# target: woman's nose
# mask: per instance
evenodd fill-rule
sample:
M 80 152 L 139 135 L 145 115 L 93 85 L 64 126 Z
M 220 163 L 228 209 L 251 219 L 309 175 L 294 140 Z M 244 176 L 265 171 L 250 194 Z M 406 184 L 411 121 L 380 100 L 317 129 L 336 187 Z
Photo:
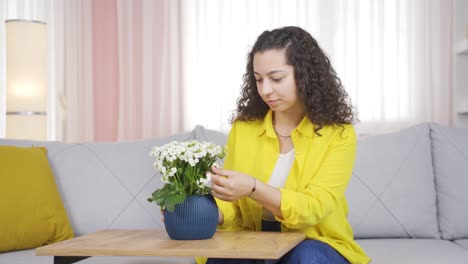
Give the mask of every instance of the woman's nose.
M 273 92 L 273 90 L 272 86 L 270 82 L 266 80 L 264 80 L 261 86 L 261 92 L 263 95 L 267 95 Z

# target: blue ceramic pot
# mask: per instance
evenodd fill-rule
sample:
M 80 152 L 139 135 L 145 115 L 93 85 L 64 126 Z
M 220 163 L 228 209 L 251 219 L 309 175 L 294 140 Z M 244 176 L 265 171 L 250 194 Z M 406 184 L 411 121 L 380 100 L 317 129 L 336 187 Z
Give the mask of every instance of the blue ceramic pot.
M 193 196 L 187 197 L 183 203 L 176 205 L 174 212 L 164 211 L 164 222 L 166 231 L 170 238 L 176 240 L 195 240 L 208 239 L 212 237 L 217 229 L 218 219 L 218 207 L 212 195 L 205 195 L 201 196 Z

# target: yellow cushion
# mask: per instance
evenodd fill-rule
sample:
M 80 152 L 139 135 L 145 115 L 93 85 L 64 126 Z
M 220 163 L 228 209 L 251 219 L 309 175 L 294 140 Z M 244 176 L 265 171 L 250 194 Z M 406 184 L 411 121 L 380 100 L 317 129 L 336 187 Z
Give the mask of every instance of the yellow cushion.
M 32 147 L 28 148 L 9 146 L 0 146 L 0 252 L 16 250 L 28 249 L 68 239 L 73 237 L 73 232 L 56 186 L 55 180 L 47 158 L 47 151 L 45 147 Z

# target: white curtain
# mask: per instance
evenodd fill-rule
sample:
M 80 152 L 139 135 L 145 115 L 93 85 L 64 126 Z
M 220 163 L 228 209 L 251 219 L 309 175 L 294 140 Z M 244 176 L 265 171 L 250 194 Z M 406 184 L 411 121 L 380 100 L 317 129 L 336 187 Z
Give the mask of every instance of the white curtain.
M 182 80 L 179 20 L 179 2 L 166 0 L 109 0 L 91 1 L 62 0 L 53 2 L 52 8 L 55 50 L 54 66 L 56 74 L 55 79 L 61 85 L 58 89 L 59 98 L 64 110 L 63 125 L 64 123 L 63 137 L 59 138 L 65 141 L 123 141 L 159 137 L 183 131 Z
M 94 119 L 93 102 L 93 87 L 92 82 L 93 78 L 92 51 L 92 25 L 91 0 L 76 1 L 72 0 L 64 0 L 62 1 L 53 1 L 51 8 L 51 28 L 54 32 L 54 52 L 53 65 L 55 74 L 54 79 L 57 85 L 57 92 L 59 108 L 58 114 L 61 116 L 60 131 L 60 135 L 59 139 L 66 141 L 92 141 L 94 136 L 93 123 Z
M 129 0 L 117 0 L 118 35 L 119 79 L 119 90 L 120 98 L 118 112 L 119 120 L 118 125 L 119 139 L 130 139 L 147 138 L 168 135 L 182 131 L 183 122 L 182 85 L 181 54 L 180 45 L 181 39 L 179 19 L 179 2 L 167 0 L 143 0 L 139 1 Z
M 227 131 L 229 127 L 228 121 L 239 93 L 246 62 L 247 53 L 258 35 L 265 30 L 290 25 L 300 26 L 312 34 L 329 56 L 357 111 L 360 122 L 356 125 L 360 134 L 372 134 L 393 131 L 421 122 L 435 122 L 451 125 L 453 117 L 451 92 L 452 16 L 452 1 L 438 0 L 387 1 L 371 0 L 295 0 L 223 0 L 217 1 L 195 0 L 184 0 L 183 11 L 185 66 L 186 121 L 185 125 L 188 129 L 198 123 L 210 128 Z
M 51 65 L 50 124 L 56 133 L 53 139 L 69 141 L 102 141 L 135 139 L 161 136 L 191 129 L 198 123 L 210 128 L 228 131 L 230 118 L 240 91 L 248 51 L 262 31 L 288 25 L 301 26 L 312 34 L 328 54 L 359 114 L 358 130 L 362 134 L 380 133 L 400 129 L 416 123 L 429 121 L 452 125 L 453 113 L 451 73 L 452 36 L 452 0 L 392 0 L 388 1 L 368 0 L 173 0 L 122 0 L 78 1 L 0 0 L 0 22 L 10 13 L 45 14 L 50 34 Z M 110 16 L 105 6 L 115 6 L 115 33 L 108 49 L 115 53 L 102 54 L 107 50 L 98 44 L 104 35 L 99 30 L 103 16 Z M 4 88 L 5 78 L 4 51 L 0 48 L 0 112 L 5 110 Z M 0 46 L 4 46 L 4 24 L 0 28 Z M 0 137 L 4 130 L 4 115 L 0 113 Z

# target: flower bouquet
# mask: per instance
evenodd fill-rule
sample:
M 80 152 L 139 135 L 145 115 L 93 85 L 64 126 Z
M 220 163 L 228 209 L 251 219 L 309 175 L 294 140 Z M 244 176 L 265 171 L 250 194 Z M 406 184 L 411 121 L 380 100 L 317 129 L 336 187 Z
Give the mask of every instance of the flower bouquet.
M 148 202 L 155 202 L 162 208 L 164 215 L 164 223 L 166 231 L 170 238 L 177 240 L 195 240 L 211 238 L 215 233 L 218 223 L 218 208 L 214 199 L 211 193 L 211 180 L 207 174 L 210 170 L 212 165 L 219 166 L 219 160 L 225 157 L 225 148 L 221 147 L 209 142 L 200 142 L 194 140 L 183 142 L 174 142 L 158 147 L 153 148 L 150 155 L 155 157 L 154 167 L 161 175 L 164 186 L 152 193 L 152 197 L 148 198 Z
M 195 139 L 190 141 L 180 142 L 174 141 L 162 146 L 153 148 L 149 156 L 155 157 L 154 168 L 161 174 L 161 178 L 164 184 L 162 188 L 157 190 L 152 193 L 152 197 L 148 198 L 148 202 L 155 202 L 164 210 L 171 212 L 175 210 L 176 205 L 184 202 L 189 196 L 210 194 L 211 190 L 211 179 L 207 176 L 206 172 L 210 171 L 211 165 L 220 166 L 219 161 L 225 157 L 226 151 L 225 147 L 222 147 L 210 142 L 200 142 Z

